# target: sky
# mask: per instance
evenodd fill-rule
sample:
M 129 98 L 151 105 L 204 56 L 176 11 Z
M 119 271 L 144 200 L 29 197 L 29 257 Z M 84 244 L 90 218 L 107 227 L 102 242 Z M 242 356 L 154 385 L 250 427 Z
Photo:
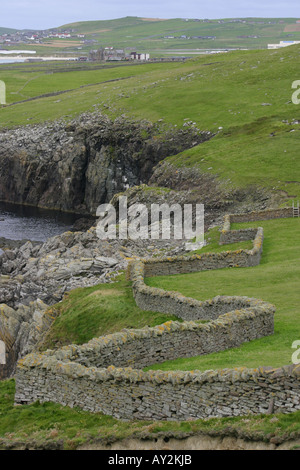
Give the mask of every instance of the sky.
M 102 20 L 113 19 L 129 16 L 134 16 L 152 18 L 226 18 L 249 17 L 267 17 L 271 18 L 282 17 L 300 17 L 299 0 L 213 0 L 209 1 L 204 0 L 102 0 L 1 0 L 0 15 L 0 26 L 19 29 L 46 29 L 78 21 Z

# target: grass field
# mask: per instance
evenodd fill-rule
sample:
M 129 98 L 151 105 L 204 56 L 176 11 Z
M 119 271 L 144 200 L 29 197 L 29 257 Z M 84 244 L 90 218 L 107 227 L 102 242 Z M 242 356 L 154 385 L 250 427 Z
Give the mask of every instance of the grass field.
M 118 282 L 112 284 L 103 284 L 88 288 L 81 288 L 73 290 L 67 294 L 63 302 L 57 305 L 59 315 L 52 327 L 44 343 L 44 349 L 67 345 L 71 343 L 78 344 L 84 343 L 95 337 L 119 331 L 125 328 L 141 328 L 145 326 L 155 326 L 171 319 L 177 320 L 176 317 L 153 312 L 145 312 L 136 306 L 132 293 L 131 283 L 125 280 L 123 274 Z
M 84 112 L 100 111 L 114 118 L 122 114 L 130 118 L 145 119 L 155 122 L 162 119 L 164 123 L 182 127 L 189 122 L 203 130 L 209 130 L 218 135 L 209 141 L 167 160 L 177 167 L 195 166 L 204 172 L 217 175 L 232 188 L 258 184 L 276 190 L 291 198 L 300 198 L 300 183 L 297 176 L 300 172 L 298 155 L 300 122 L 299 107 L 292 102 L 292 83 L 298 79 L 299 46 L 291 46 L 283 50 L 269 51 L 237 51 L 212 57 L 200 57 L 183 63 L 147 64 L 130 66 L 104 67 L 94 70 L 90 63 L 78 71 L 74 71 L 75 64 L 70 65 L 68 71 L 60 64 L 50 64 L 48 69 L 38 64 L 28 64 L 16 67 L 0 67 L 0 78 L 7 83 L 7 104 L 49 93 L 71 90 L 60 95 L 0 108 L 0 126 L 10 127 L 18 125 L 38 123 L 59 118 L 68 120 Z
M 217 295 L 243 295 L 260 299 L 274 304 L 276 308 L 275 319 L 275 331 L 274 335 L 245 344 L 240 347 L 212 355 L 186 359 L 180 359 L 151 367 L 151 369 L 175 370 L 179 369 L 188 370 L 200 370 L 230 368 L 245 366 L 249 367 L 268 366 L 278 367 L 292 363 L 291 357 L 294 351 L 291 346 L 293 342 L 300 339 L 300 324 L 298 319 L 300 311 L 300 293 L 298 288 L 300 273 L 300 226 L 299 219 L 281 219 L 245 224 L 233 225 L 234 228 L 263 226 L 264 230 L 264 238 L 263 253 L 260 265 L 255 267 L 234 269 L 230 268 L 182 275 L 168 276 L 147 279 L 148 285 L 165 289 L 178 291 L 187 296 L 202 300 L 209 299 Z
M 147 50 L 157 56 L 161 49 L 169 49 L 174 51 L 180 49 L 185 50 L 189 49 L 224 48 L 241 48 L 246 47 L 255 48 L 266 47 L 268 43 L 278 42 L 280 38 L 285 38 L 289 33 L 293 39 L 300 35 L 297 31 L 285 33 L 285 29 L 296 24 L 296 19 L 291 18 L 279 19 L 266 18 L 244 19 L 245 23 L 232 23 L 228 19 L 220 20 L 210 20 L 210 22 L 196 21 L 177 18 L 164 21 L 148 21 L 144 18 L 129 17 L 116 20 L 75 23 L 61 27 L 74 28 L 79 32 L 85 33 L 87 37 L 97 39 L 101 44 L 123 47 L 135 47 L 140 50 Z M 204 39 L 208 36 L 216 39 Z M 205 38 L 198 39 L 197 35 Z M 248 36 L 257 36 L 254 39 Z
M 114 80 L 126 78 L 135 78 L 146 73 L 150 67 L 146 65 L 123 66 L 113 67 L 110 65 L 95 66 L 95 64 L 88 63 L 81 67 L 75 63 L 47 63 L 47 67 L 43 64 L 24 64 L 12 67 L 0 66 L 0 78 L 6 83 L 7 99 L 7 105 L 20 101 L 39 96 L 44 94 L 77 89 L 78 97 L 78 102 L 82 107 L 81 111 L 85 111 L 84 99 L 79 89 L 87 85 L 95 85 L 91 93 L 95 93 L 95 89 L 97 85 L 110 80 Z M 151 71 L 162 70 L 161 64 L 151 64 Z M 30 104 L 25 104 L 27 114 L 31 112 L 31 108 Z M 48 118 L 55 119 L 55 115 L 49 114 Z M 57 109 L 57 118 L 62 110 Z M 3 108 L 2 111 L 9 111 L 9 108 Z M 42 114 L 39 120 L 43 120 Z M 47 107 L 47 100 L 44 105 Z M 165 65 L 166 70 L 169 68 Z

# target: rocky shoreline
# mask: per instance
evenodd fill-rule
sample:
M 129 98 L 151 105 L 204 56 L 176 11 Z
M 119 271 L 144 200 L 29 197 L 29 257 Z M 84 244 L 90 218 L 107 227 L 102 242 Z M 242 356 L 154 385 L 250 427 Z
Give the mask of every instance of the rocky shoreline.
M 12 345 L 11 361 L 8 365 L 3 378 L 11 376 L 14 371 L 15 362 L 20 358 L 33 351 L 55 318 L 55 310 L 49 308 L 62 300 L 65 293 L 75 288 L 92 286 L 102 283 L 113 282 L 116 275 L 127 267 L 127 259 L 137 256 L 174 255 L 185 251 L 185 246 L 183 242 L 175 240 L 153 242 L 149 240 L 101 240 L 97 237 L 95 225 L 88 230 L 80 232 L 67 232 L 49 239 L 44 243 L 34 243 L 28 241 L 20 247 L 5 250 L 0 258 L 0 333 L 7 343 Z

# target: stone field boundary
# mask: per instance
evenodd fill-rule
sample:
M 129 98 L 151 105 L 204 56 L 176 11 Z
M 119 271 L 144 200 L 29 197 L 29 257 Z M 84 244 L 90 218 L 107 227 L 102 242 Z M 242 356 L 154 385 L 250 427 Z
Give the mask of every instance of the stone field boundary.
M 263 367 L 251 369 L 243 368 L 202 371 L 142 371 L 144 367 L 180 357 L 189 357 L 219 351 L 238 346 L 245 342 L 273 334 L 275 307 L 265 301 L 244 297 L 218 296 L 210 300 L 200 301 L 185 297 L 181 294 L 147 286 L 144 281 L 144 277 L 191 272 L 228 267 L 251 267 L 259 264 L 263 246 L 263 228 L 231 231 L 229 223 L 267 218 L 288 217 L 287 211 L 271 210 L 265 212 L 225 216 L 220 242 L 230 239 L 253 239 L 253 248 L 249 250 L 239 250 L 159 259 L 133 260 L 129 263 L 128 274 L 132 282 L 133 294 L 137 304 L 142 310 L 151 310 L 178 315 L 184 322 L 170 321 L 152 328 L 131 329 L 93 339 L 84 345 L 70 345 L 55 351 L 49 350 L 40 354 L 31 354 L 19 361 L 15 376 L 16 386 L 15 403 L 55 402 L 72 407 L 76 406 L 92 412 L 100 412 L 122 419 L 165 420 L 180 420 L 279 412 L 289 413 L 300 409 L 300 365 L 290 365 L 279 368 Z

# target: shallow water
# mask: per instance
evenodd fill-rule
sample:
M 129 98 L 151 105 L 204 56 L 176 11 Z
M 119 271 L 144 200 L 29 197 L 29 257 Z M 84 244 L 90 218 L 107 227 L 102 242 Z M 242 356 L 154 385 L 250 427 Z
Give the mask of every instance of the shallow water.
M 23 206 L 7 203 L 0 202 L 0 237 L 4 237 L 11 240 L 20 240 L 27 239 L 37 241 L 44 241 L 51 237 L 62 233 L 70 229 L 75 221 L 82 216 L 50 210 L 39 209 L 33 207 Z

